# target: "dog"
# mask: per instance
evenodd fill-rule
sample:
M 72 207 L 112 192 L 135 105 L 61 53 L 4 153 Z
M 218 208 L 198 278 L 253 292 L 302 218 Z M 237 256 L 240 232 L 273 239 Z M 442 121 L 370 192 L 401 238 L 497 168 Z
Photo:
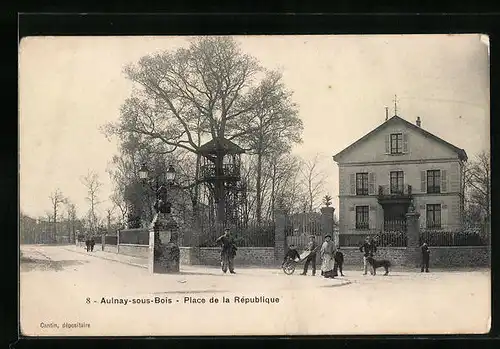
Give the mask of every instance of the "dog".
M 368 262 L 373 268 L 374 275 L 376 275 L 376 269 L 382 267 L 385 269 L 385 274 L 383 275 L 388 275 L 391 265 L 390 261 L 386 260 L 376 260 L 372 257 L 368 257 L 367 260 Z

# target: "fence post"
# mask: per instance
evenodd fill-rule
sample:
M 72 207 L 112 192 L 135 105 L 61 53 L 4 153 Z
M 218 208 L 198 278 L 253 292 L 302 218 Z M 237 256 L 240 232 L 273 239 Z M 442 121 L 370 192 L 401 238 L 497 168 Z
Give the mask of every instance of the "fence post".
M 116 248 L 117 253 L 119 253 L 120 239 L 120 235 L 121 229 L 118 229 L 116 233 L 117 235 L 117 239 L 116 243 L 117 249 Z
M 419 221 L 420 213 L 414 211 L 410 211 L 406 213 L 407 223 L 407 256 L 408 264 L 413 267 L 418 267 L 420 263 L 420 253 L 419 246 L 420 228 Z
M 275 261 L 278 262 L 284 257 L 285 251 L 286 240 L 285 231 L 286 216 L 282 210 L 277 210 L 275 213 L 275 232 L 274 253 Z

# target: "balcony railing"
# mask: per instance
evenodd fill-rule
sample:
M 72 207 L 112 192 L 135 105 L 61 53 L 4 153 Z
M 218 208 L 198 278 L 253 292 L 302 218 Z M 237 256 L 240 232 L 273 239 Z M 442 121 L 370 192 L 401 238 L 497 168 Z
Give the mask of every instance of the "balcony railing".
M 223 164 L 222 168 L 222 172 L 221 176 L 224 177 L 240 178 L 240 166 L 236 164 Z M 216 166 L 212 164 L 208 164 L 210 165 L 203 165 L 201 168 L 201 174 L 204 179 L 207 179 L 216 178 L 217 176 L 216 170 Z
M 380 185 L 378 191 L 378 196 L 381 198 L 398 198 L 411 197 L 412 193 L 412 186 L 410 185 L 396 186 L 384 185 Z

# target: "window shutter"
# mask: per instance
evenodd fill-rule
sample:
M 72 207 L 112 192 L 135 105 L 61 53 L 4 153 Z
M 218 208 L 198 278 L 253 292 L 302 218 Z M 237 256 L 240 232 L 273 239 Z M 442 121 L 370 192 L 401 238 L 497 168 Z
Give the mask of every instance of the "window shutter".
M 402 138 L 403 136 L 403 153 L 408 153 L 408 133 L 403 133 Z
M 441 170 L 441 192 L 447 192 L 447 171 L 445 170 Z
M 422 193 L 426 193 L 427 192 L 426 183 L 426 171 L 421 171 L 421 191 Z
M 385 153 L 388 154 L 390 153 L 390 135 L 386 135 L 385 140 Z
M 349 220 L 348 229 L 353 230 L 355 229 L 356 225 L 356 219 L 355 206 L 351 206 L 350 208 L 349 206 Z
M 447 228 L 448 224 L 448 206 L 445 204 L 441 204 L 441 227 L 443 228 Z
M 371 172 L 369 174 L 369 193 L 370 195 L 374 195 L 375 193 L 375 173 Z
M 355 174 L 350 174 L 350 193 L 351 195 L 355 195 L 356 193 L 355 188 L 356 190 L 356 183 Z
M 451 166 L 450 172 L 448 173 L 449 177 L 449 191 L 452 192 L 460 192 L 460 179 L 459 168 L 458 163 L 453 163 Z
M 372 205 L 370 205 L 369 208 L 369 229 L 375 229 L 376 227 L 377 210 L 376 206 Z
M 426 205 L 420 205 L 420 223 L 419 225 L 425 229 L 426 227 Z

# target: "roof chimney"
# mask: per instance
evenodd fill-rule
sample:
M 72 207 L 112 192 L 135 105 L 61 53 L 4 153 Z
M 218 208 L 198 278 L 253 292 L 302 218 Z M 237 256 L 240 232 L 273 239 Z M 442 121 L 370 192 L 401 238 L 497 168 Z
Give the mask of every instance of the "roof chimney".
M 417 117 L 416 121 L 416 125 L 419 127 L 421 127 L 421 121 L 420 117 Z

